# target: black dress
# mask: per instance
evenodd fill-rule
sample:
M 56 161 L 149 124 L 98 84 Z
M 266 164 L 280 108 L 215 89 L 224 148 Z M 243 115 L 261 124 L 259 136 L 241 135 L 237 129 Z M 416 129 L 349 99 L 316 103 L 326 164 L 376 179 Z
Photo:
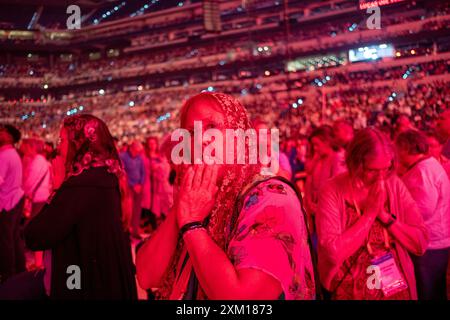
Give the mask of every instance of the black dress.
M 116 176 L 108 172 L 105 167 L 87 169 L 77 176 L 73 176 L 64 182 L 53 198 L 50 204 L 46 205 L 38 215 L 30 221 L 25 230 L 25 240 L 28 247 L 33 250 L 46 250 L 50 249 L 52 253 L 51 290 L 50 299 L 123 299 L 128 300 L 137 298 L 135 276 L 135 270 L 132 260 L 130 241 L 121 224 L 121 204 L 118 180 Z M 81 289 L 68 289 L 67 280 L 74 272 L 67 272 L 70 265 L 75 265 L 79 267 L 81 279 Z

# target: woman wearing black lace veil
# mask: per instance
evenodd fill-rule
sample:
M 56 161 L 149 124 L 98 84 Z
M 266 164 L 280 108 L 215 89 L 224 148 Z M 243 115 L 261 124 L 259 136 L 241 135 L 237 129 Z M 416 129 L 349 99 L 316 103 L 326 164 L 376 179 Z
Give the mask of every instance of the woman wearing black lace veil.
M 28 225 L 25 231 L 26 244 L 33 250 L 45 250 L 44 260 L 45 270 L 44 283 L 47 294 L 54 299 L 136 299 L 136 289 L 130 244 L 122 222 L 121 193 L 119 185 L 122 169 L 112 136 L 104 122 L 91 115 L 77 115 L 65 119 L 60 134 L 61 139 L 59 149 L 61 158 L 64 165 L 62 183 L 42 210 Z M 78 270 L 79 279 L 74 277 Z

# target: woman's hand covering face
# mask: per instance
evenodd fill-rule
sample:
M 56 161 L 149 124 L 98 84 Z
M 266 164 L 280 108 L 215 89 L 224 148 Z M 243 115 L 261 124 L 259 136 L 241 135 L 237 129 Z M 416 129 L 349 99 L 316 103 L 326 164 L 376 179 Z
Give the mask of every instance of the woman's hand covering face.
M 182 179 L 178 200 L 176 205 L 177 219 L 178 225 L 180 228 L 184 225 L 191 222 L 198 221 L 203 222 L 210 213 L 214 205 L 217 192 L 218 191 L 217 182 L 218 171 L 219 167 L 216 165 L 196 165 L 189 168 Z

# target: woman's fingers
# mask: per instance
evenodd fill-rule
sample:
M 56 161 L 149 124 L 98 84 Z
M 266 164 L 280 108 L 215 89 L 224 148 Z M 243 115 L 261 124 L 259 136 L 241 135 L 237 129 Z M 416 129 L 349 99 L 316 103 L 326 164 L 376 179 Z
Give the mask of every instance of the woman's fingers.
M 184 191 L 185 190 L 189 190 L 192 188 L 194 175 L 194 171 L 193 167 L 189 167 L 185 174 L 184 173 L 183 183 L 182 183 Z
M 384 190 L 381 189 L 383 188 L 377 188 L 372 195 L 374 198 L 374 207 L 378 209 L 378 210 L 383 209 L 386 201 L 386 195 Z M 370 194 L 369 197 L 371 196 Z
M 192 189 L 197 190 L 200 188 L 202 182 L 204 169 L 206 167 L 203 165 L 199 165 L 195 167 L 195 172 L 192 185 Z
M 218 165 L 213 165 L 212 167 L 212 171 L 211 176 L 208 187 L 208 189 L 213 191 L 214 193 L 217 192 L 217 182 L 219 167 Z
M 213 166 L 211 165 L 206 165 L 206 167 L 204 170 L 203 176 L 201 184 L 202 189 L 208 189 L 209 187 L 212 176 L 213 170 Z

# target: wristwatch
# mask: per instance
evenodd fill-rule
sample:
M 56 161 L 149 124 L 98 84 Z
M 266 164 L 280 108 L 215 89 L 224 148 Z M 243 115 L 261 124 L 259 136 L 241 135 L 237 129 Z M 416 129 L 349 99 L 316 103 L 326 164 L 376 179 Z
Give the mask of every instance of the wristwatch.
M 390 212 L 390 216 L 388 222 L 384 223 L 385 222 L 380 222 L 387 228 L 389 228 L 397 219 L 396 215 L 391 213 Z

